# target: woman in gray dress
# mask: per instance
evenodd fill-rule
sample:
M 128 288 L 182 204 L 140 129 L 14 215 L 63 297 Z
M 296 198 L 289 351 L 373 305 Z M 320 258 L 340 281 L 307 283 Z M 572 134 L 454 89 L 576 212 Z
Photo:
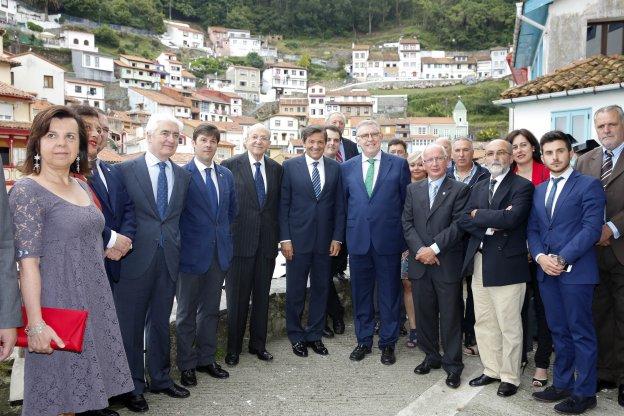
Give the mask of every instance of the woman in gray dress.
M 86 129 L 80 118 L 68 107 L 54 106 L 35 116 L 27 145 L 26 160 L 22 169 L 26 176 L 17 181 L 10 193 L 9 199 L 15 230 L 16 256 L 20 266 L 21 293 L 28 318 L 28 353 L 26 354 L 23 411 L 24 416 L 64 415 L 107 408 L 109 397 L 131 391 L 133 387 L 122 342 L 112 295 L 104 267 L 102 233 L 104 222 L 103 215 L 94 205 L 86 184 L 72 176 L 88 172 Z M 80 309 L 89 311 L 82 352 L 53 351 L 50 345 L 51 341 L 64 345 L 53 329 L 42 320 L 41 307 Z

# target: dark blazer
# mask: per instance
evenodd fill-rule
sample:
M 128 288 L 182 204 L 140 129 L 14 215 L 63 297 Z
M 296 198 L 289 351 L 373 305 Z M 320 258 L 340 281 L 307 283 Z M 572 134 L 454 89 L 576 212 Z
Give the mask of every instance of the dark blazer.
M 0 168 L 0 183 L 3 187 L 0 193 L 0 328 L 4 329 L 22 326 L 21 299 L 18 286 L 15 258 L 15 244 L 13 232 L 13 222 L 11 217 L 5 185 L 4 170 Z
M 135 279 L 140 278 L 150 265 L 159 245 L 160 238 L 162 234 L 166 264 L 171 280 L 177 280 L 180 258 L 180 238 L 179 223 L 187 192 L 191 175 L 188 171 L 171 162 L 174 179 L 173 190 L 169 201 L 165 219 L 161 220 L 157 207 L 147 166 L 145 156 L 143 155 L 134 159 L 115 166 L 120 172 L 129 195 L 134 204 L 137 225 L 137 229 L 133 243 L 133 250 L 121 260 L 121 266 L 120 279 Z
M 408 259 L 409 279 L 420 279 L 428 269 L 433 278 L 442 281 L 451 283 L 460 281 L 462 277 L 461 268 L 463 257 L 463 247 L 460 243 L 465 232 L 457 226 L 457 220 L 464 211 L 469 195 L 469 186 L 449 178 L 445 178 L 430 209 L 429 192 L 427 179 L 410 184 L 407 188 L 407 193 L 402 218 L 404 236 L 410 251 Z M 438 244 L 440 252 L 437 256 L 440 262 L 440 266 L 427 266 L 413 258 L 421 247 L 428 247 L 434 243 Z
M 209 270 L 214 256 L 210 255 L 216 249 L 219 265 L 222 271 L 228 271 L 233 255 L 233 246 L 231 232 L 231 226 L 236 213 L 236 193 L 234 187 L 234 179 L 232 173 L 225 167 L 215 164 L 215 170 L 218 184 L 219 204 L 216 218 L 209 204 L 208 189 L 193 159 L 182 168 L 191 173 L 191 179 L 183 211 L 180 218 L 181 252 L 180 257 L 180 272 L 194 274 L 204 274 Z
M 280 241 L 291 240 L 295 253 L 311 253 L 328 254 L 331 240 L 344 242 L 345 219 L 340 164 L 328 158 L 323 157 L 325 176 L 325 182 L 318 200 L 315 195 L 305 155 L 284 161 L 279 212 L 280 234 Z
M 474 186 L 465 210 L 458 221 L 458 225 L 471 235 L 467 248 L 463 266 L 463 275 L 472 275 L 473 257 L 483 242 L 483 286 L 500 286 L 528 282 L 530 278 L 526 237 L 526 227 L 531 207 L 534 188 L 531 182 L 509 171 L 499 186 L 490 205 L 488 201 L 490 181 L 481 181 Z M 497 229 L 493 235 L 484 235 L 488 227 Z M 477 214 L 473 220 L 470 216 L 470 212 L 477 208 Z M 509 206 L 513 207 L 509 210 L 505 210 Z
M 467 185 L 472 188 L 479 182 L 486 179 L 490 179 L 490 174 L 488 170 L 476 162 L 473 162 L 477 169 L 475 173 Z M 455 179 L 454 172 L 454 163 L 451 167 L 447 168 L 447 177 L 452 178 L 450 179 Z
M 358 151 L 357 144 L 353 141 L 347 138 L 343 137 L 341 137 L 341 141 L 342 141 L 345 153 L 344 161 L 345 159 L 345 161 L 350 159 L 358 155 Z
M 223 161 L 221 165 L 226 167 L 233 173 L 238 205 L 238 212 L 235 217 L 232 229 L 234 256 L 245 257 L 252 257 L 258 253 L 267 258 L 276 258 L 278 249 L 278 206 L 280 198 L 280 194 L 282 171 L 282 166 L 270 158 L 264 156 L 267 186 L 267 198 L 263 207 L 260 207 L 256 196 L 255 186 L 248 154 L 246 152 Z
M 114 167 L 100 160 L 100 166 L 106 181 L 106 186 L 102 181 L 99 175 L 94 175 L 88 179 L 90 185 L 100 202 L 105 220 L 105 227 L 102 235 L 105 248 L 111 236 L 111 229 L 133 240 L 136 233 L 136 224 L 134 204 L 128 194 L 126 188 L 120 175 Z M 121 262 L 111 260 L 106 257 L 105 264 L 107 274 L 112 281 L 119 282 Z
M 346 236 L 349 253 L 357 255 L 367 254 L 372 244 L 377 253 L 381 255 L 401 254 L 406 249 L 401 221 L 401 216 L 405 199 L 407 186 L 410 181 L 410 174 L 408 165 L 405 159 L 382 152 L 378 175 L 370 199 L 365 187 L 362 169 L 362 154 L 356 156 L 342 164 L 342 179 L 346 204 Z
M 573 266 L 569 274 L 565 272 L 558 277 L 563 283 L 584 284 L 598 284 L 599 276 L 596 255 L 594 248 L 595 243 L 600 239 L 604 217 L 606 199 L 601 182 L 597 179 L 573 171 L 564 186 L 557 200 L 552 218 L 548 219 L 545 205 L 548 182 L 544 182 L 536 188 L 527 230 L 530 253 L 534 259 L 539 253 L 561 255 L 567 262 Z M 537 271 L 538 281 L 543 281 L 545 277 L 542 269 L 538 266 Z
M 606 220 L 613 223 L 620 233 L 620 235 L 624 235 L 624 152 L 620 154 L 604 189 L 607 198 L 606 207 Z M 599 179 L 603 162 L 603 157 L 604 147 L 599 147 L 581 156 L 577 162 L 576 168 L 580 173 L 591 176 Z M 624 236 L 617 239 L 611 238 L 610 242 L 614 253 L 620 264 L 624 265 Z

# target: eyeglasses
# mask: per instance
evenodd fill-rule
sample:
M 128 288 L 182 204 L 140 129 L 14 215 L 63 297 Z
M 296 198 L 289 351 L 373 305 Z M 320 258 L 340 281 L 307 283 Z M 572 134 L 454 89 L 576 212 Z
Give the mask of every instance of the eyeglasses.
M 514 151 L 520 149 L 526 149 L 530 147 L 531 146 L 529 142 L 520 142 L 522 143 L 512 145 L 512 148 Z
M 378 132 L 374 132 L 372 133 L 367 133 L 356 136 L 360 139 L 375 139 L 379 138 L 381 134 Z
M 496 157 L 502 157 L 506 155 L 509 155 L 509 152 L 502 150 L 498 150 L 500 151 L 492 152 L 494 151 L 489 151 L 485 153 L 485 156 L 489 158 Z
M 177 140 L 179 138 L 180 134 L 179 132 L 172 132 L 167 130 L 163 130 L 159 132 L 159 135 L 163 137 L 171 137 Z
M 446 161 L 446 157 L 442 156 L 437 156 L 439 157 L 434 157 L 422 160 L 423 164 L 428 164 L 426 165 L 432 164 L 436 162 L 442 162 Z

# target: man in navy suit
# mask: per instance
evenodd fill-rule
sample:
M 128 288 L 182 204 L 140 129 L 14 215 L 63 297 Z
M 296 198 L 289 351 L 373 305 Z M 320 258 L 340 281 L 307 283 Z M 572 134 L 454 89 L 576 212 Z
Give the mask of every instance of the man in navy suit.
M 308 345 L 318 354 L 327 356 L 328 352 L 321 339 L 325 323 L 325 313 L 331 273 L 331 257 L 337 256 L 344 240 L 344 203 L 340 167 L 338 163 L 323 156 L 327 138 L 324 128 L 319 126 L 310 126 L 302 130 L 302 138 L 305 150 L 305 155 L 284 162 L 279 213 L 281 250 L 286 259 L 286 325 L 293 352 L 300 357 L 308 356 Z M 310 276 L 310 296 L 307 328 L 302 326 L 301 319 L 304 308 L 308 275 Z
M 195 156 L 184 168 L 192 174 L 183 212 L 180 218 L 181 249 L 180 253 L 180 272 L 177 288 L 177 364 L 181 374 L 181 383 L 186 386 L 193 386 L 197 384 L 195 371 L 205 372 L 216 378 L 226 378 L 230 375 L 215 361 L 219 309 L 223 284 L 232 260 L 233 247 L 231 235 L 231 227 L 236 211 L 236 199 L 232 173 L 226 168 L 213 162 L 220 138 L 219 128 L 209 124 L 202 124 L 195 129 L 192 140 Z
M 536 400 L 547 402 L 561 402 L 554 407 L 557 412 L 565 414 L 579 414 L 596 406 L 597 361 L 598 349 L 592 313 L 592 303 L 595 287 L 599 280 L 599 271 L 594 245 L 600 240 L 604 217 L 606 198 L 601 183 L 598 179 L 575 172 L 569 164 L 573 154 L 571 144 L 566 136 L 561 131 L 553 131 L 545 134 L 540 141 L 543 161 L 550 171 L 551 179 L 536 187 L 528 227 L 528 241 L 531 254 L 539 265 L 537 277 L 549 328 L 552 334 L 556 356 L 553 385 L 543 391 L 532 394 Z
M 378 346 L 382 350 L 381 363 L 391 366 L 396 360 L 394 350 L 399 334 L 401 284 L 400 279 L 400 266 L 401 254 L 406 249 L 401 220 L 407 185 L 411 182 L 407 160 L 381 152 L 381 135 L 378 123 L 373 120 L 364 120 L 357 126 L 358 143 L 364 152 L 342 164 L 342 176 L 346 207 L 346 238 L 350 254 L 351 281 L 355 329 L 358 344 L 351 354 L 350 359 L 360 361 L 371 351 L 374 327 L 373 289 L 378 284 L 378 298 L 381 322 Z
M 136 225 L 134 205 L 128 194 L 123 182 L 114 168 L 98 158 L 98 154 L 107 144 L 107 135 L 101 127 L 100 116 L 95 108 L 84 105 L 73 107 L 82 118 L 87 130 L 88 138 L 88 152 L 92 173 L 88 178 L 88 182 L 96 197 L 105 219 L 105 227 L 103 233 L 103 240 L 105 248 L 105 265 L 108 277 L 111 283 L 119 281 L 120 271 L 120 259 L 126 255 L 130 249 L 136 232 Z

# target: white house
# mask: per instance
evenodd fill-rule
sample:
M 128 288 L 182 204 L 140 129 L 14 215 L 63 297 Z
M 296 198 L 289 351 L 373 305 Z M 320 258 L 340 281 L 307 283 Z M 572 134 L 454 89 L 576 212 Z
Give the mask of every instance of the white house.
M 178 61 L 176 54 L 172 52 L 162 52 L 156 59 L 159 64 L 163 66 L 164 72 L 161 76 L 161 81 L 163 81 L 165 85 L 175 88 L 182 89 L 182 73 L 183 67 L 182 62 Z
M 128 88 L 128 97 L 130 106 L 134 110 L 142 110 L 152 114 L 162 112 L 166 112 L 180 118 L 191 118 L 191 107 L 185 103 L 175 99 L 157 91 L 132 87 Z
M 490 53 L 479 53 L 474 56 L 477 63 L 476 71 L 478 79 L 486 79 L 492 77 L 492 58 Z
M 477 62 L 472 58 L 457 55 L 459 56 L 439 58 L 425 57 L 421 58 L 422 70 L 422 78 L 425 79 L 437 80 L 442 79 L 446 80 L 451 79 L 462 79 L 471 76 L 477 76 Z
M 367 76 L 367 64 L 369 53 L 370 45 L 359 44 L 361 45 L 352 44 L 352 76 L 359 80 L 366 80 Z
M 271 134 L 271 146 L 278 146 L 284 148 L 288 148 L 292 140 L 299 139 L 299 121 L 297 117 L 286 115 L 277 114 L 270 117 L 265 123 Z
M 402 38 L 399 40 L 398 47 L 398 52 L 400 61 L 399 64 L 399 75 L 401 78 L 405 77 L 418 78 L 421 66 L 420 42 L 415 38 Z
M 53 104 L 60 105 L 65 105 L 64 80 L 65 69 L 58 65 L 32 52 L 21 53 L 10 58 L 14 61 L 20 63 L 20 65 L 11 69 L 13 84 L 16 88 L 36 94 L 38 99 L 44 99 Z
M 195 102 L 198 110 L 199 110 L 199 120 L 213 122 L 226 122 L 230 121 L 231 109 L 230 98 L 224 95 L 220 92 L 206 89 L 202 89 L 192 94 L 191 100 Z
M 260 70 L 254 67 L 235 65 L 230 65 L 226 71 L 226 79 L 230 81 L 234 87 L 234 91 L 242 97 L 254 101 L 258 101 L 259 99 L 261 83 L 260 80 Z
M 195 89 L 196 85 L 196 76 L 189 71 L 185 69 L 183 69 L 181 74 L 182 76 L 182 89 L 187 90 L 191 89 Z
M 316 83 L 308 86 L 308 116 L 312 118 L 323 118 L 327 115 L 325 106 L 326 94 L 326 90 L 324 86 L 320 84 Z
M 95 44 L 94 34 L 86 32 L 67 29 L 61 31 L 59 38 L 60 46 L 65 48 L 85 51 L 90 52 L 98 52 L 98 49 Z
M 74 73 L 77 78 L 108 82 L 114 82 L 114 58 L 100 53 L 82 51 L 80 50 L 72 50 L 72 65 Z
M 100 109 L 105 110 L 105 101 L 104 84 L 90 80 L 67 78 L 65 80 L 65 94 L 66 98 L 77 100 L 82 103 Z
M 508 48 L 504 47 L 498 47 L 490 49 L 491 63 L 491 77 L 495 79 L 502 78 L 512 73 L 507 62 Z
M 367 89 L 353 89 L 348 91 L 331 91 L 326 94 L 325 107 L 325 114 L 329 114 L 332 112 L 340 112 L 347 117 L 355 116 L 370 117 L 373 115 L 373 107 L 374 101 Z
M 229 47 L 229 56 L 243 57 L 252 52 L 260 54 L 261 50 L 261 40 L 257 37 L 252 37 L 248 30 L 228 29 Z
M 165 73 L 161 65 L 156 61 L 137 56 L 123 54 L 119 56 L 119 60 L 114 61 L 115 67 L 115 74 L 119 81 L 119 85 L 124 88 L 133 87 L 138 87 L 146 89 L 160 90 L 161 74 Z
M 7 23 L 15 21 L 17 16 L 17 0 L 0 0 L 0 18 L 6 21 Z
M 193 28 L 189 25 L 185 23 L 166 20 L 164 22 L 166 29 L 166 36 L 173 44 L 179 47 L 197 49 L 204 49 L 204 32 Z
M 270 90 L 274 90 L 276 97 L 283 95 L 290 95 L 298 93 L 307 94 L 307 69 L 297 65 L 285 62 L 279 62 L 270 65 L 264 71 L 262 75 L 262 93 L 267 94 Z
M 242 98 L 235 93 L 229 92 L 221 92 L 221 94 L 229 98 L 230 102 L 230 116 L 235 117 L 242 116 Z

